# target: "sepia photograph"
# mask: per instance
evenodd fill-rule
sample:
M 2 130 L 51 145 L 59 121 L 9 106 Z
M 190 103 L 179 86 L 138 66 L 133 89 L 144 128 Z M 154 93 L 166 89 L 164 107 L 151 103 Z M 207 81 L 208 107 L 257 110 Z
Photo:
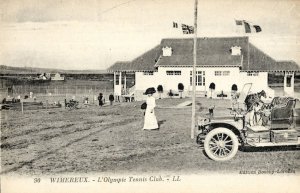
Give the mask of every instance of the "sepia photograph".
M 290 193 L 299 192 L 300 170 L 300 0 L 90 0 L 0 0 L 0 169 L 0 192 L 4 193 L 123 192 L 182 192 L 250 192 L 279 192 Z

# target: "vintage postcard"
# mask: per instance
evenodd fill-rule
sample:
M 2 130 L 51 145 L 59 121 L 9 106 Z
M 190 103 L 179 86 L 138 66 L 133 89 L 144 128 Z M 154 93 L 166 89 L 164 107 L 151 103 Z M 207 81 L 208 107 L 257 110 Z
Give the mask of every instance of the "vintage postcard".
M 140 192 L 175 193 L 209 192 L 290 193 L 299 192 L 300 183 L 300 1 L 296 0 L 184 0 L 1 0 L 0 5 L 0 67 L 1 189 L 2 193 L 77 193 Z

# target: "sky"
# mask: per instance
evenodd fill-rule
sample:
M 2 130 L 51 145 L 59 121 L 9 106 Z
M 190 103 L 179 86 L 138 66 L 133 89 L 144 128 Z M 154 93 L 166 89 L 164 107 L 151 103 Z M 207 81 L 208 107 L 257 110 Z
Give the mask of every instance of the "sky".
M 117 61 L 130 61 L 157 45 L 164 38 L 190 38 L 194 35 L 184 35 L 181 30 L 172 28 L 172 21 L 193 25 L 194 21 L 194 0 L 56 0 L 12 0 L 8 1 L 0 0 L 0 65 L 55 68 L 73 70 L 105 69 Z M 248 35 L 252 43 L 276 60 L 295 60 L 300 66 L 300 0 L 198 0 L 198 37 L 205 37 L 246 36 L 235 26 L 235 19 L 245 20 L 262 27 L 262 32 Z

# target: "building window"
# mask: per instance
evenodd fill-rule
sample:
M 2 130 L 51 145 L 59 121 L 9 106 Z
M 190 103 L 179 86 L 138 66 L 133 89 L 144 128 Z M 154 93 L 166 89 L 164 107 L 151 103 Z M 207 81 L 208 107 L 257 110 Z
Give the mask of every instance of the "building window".
M 230 71 L 223 71 L 223 76 L 229 76 L 230 75 Z
M 148 72 L 143 72 L 143 75 L 153 75 L 153 71 L 146 71 Z
M 196 86 L 205 86 L 205 71 L 196 71 L 196 75 L 195 80 Z M 192 87 L 192 74 L 193 74 L 191 70 L 190 72 L 190 84 Z
M 231 50 L 231 55 L 241 55 L 241 47 L 239 46 L 235 46 L 231 47 L 230 52 Z
M 171 56 L 172 54 L 172 48 L 167 46 L 168 47 L 163 47 L 162 49 L 163 53 L 163 56 Z
M 174 75 L 181 75 L 181 71 L 174 71 Z
M 215 76 L 222 76 L 222 71 L 215 71 Z
M 166 74 L 169 75 L 181 75 L 181 71 L 166 71 Z
M 247 72 L 247 76 L 258 76 L 259 73 L 257 72 Z
M 230 71 L 215 71 L 215 76 L 229 76 L 230 75 Z
M 287 76 L 286 81 L 286 87 L 291 87 L 291 84 L 292 76 L 288 75 L 290 76 Z
M 119 78 L 120 76 L 119 75 L 115 75 L 116 80 L 115 85 L 119 85 Z
M 166 71 L 166 74 L 169 75 L 173 75 L 173 71 Z

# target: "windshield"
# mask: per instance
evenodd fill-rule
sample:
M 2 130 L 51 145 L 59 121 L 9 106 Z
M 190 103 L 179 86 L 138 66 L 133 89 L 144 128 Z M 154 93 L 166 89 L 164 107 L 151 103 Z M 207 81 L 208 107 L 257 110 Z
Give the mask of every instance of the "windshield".
M 245 83 L 241 92 L 240 93 L 240 97 L 239 95 L 238 102 L 241 104 L 243 104 L 246 98 L 249 93 L 252 86 L 252 83 L 246 83 L 246 85 Z

